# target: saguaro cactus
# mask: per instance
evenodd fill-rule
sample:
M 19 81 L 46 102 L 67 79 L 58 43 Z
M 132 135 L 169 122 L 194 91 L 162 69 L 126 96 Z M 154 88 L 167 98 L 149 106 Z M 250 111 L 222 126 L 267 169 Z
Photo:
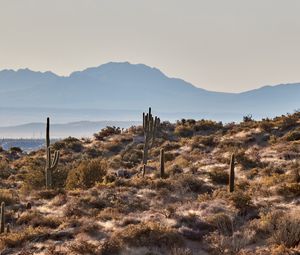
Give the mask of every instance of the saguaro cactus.
M 0 222 L 1 220 L 0 225 L 0 233 L 4 233 L 5 229 L 5 202 L 2 202 L 1 205 L 1 211 L 0 213 L 1 215 Z
M 165 164 L 164 166 L 165 160 L 164 151 L 163 147 L 160 151 L 160 177 L 163 178 L 164 178 L 165 174 Z
M 235 157 L 233 153 L 231 156 L 230 167 L 229 182 L 229 191 L 232 192 L 234 191 L 234 187 L 235 173 L 234 167 L 235 167 L 234 165 L 235 161 Z
M 160 124 L 160 120 L 159 118 L 155 116 L 154 118 L 152 114 L 151 113 L 151 108 L 149 108 L 149 112 L 147 114 L 143 113 L 143 123 L 144 137 L 144 141 L 143 160 L 143 164 L 147 165 L 148 155 L 148 151 L 154 144 L 158 129 Z
M 57 168 L 59 159 L 59 151 L 55 151 L 54 153 L 54 157 L 53 161 L 51 157 L 50 140 L 50 120 L 51 119 L 47 118 L 46 133 L 46 165 L 45 170 L 46 184 L 46 188 L 52 188 L 52 175 L 53 171 Z

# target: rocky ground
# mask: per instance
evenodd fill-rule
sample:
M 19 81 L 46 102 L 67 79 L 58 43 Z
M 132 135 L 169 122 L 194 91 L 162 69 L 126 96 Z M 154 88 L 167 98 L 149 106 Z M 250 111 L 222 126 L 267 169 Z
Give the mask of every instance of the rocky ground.
M 106 128 L 91 139 L 68 138 L 53 144 L 51 149 L 60 151 L 61 156 L 58 167 L 53 174 L 53 189 L 46 190 L 44 173 L 45 161 L 45 149 L 26 154 L 16 147 L 8 151 L 1 150 L 0 177 L 0 201 L 5 202 L 5 227 L 9 226 L 9 230 L 0 235 L 0 247 L 2 254 L 130 254 L 158 255 L 162 254 L 181 255 L 214 254 L 300 254 L 300 181 L 298 160 L 300 156 L 300 112 L 295 114 L 283 116 L 270 120 L 254 121 L 249 118 L 239 124 L 225 124 L 202 120 L 182 120 L 174 124 L 162 122 L 160 132 L 149 154 L 149 160 L 144 178 L 141 172 L 142 166 L 143 132 L 142 127 L 133 127 L 124 131 L 114 128 Z M 235 192 L 228 192 L 229 166 L 231 154 L 235 153 Z M 165 150 L 166 176 L 160 179 L 159 168 L 159 156 L 161 147 Z

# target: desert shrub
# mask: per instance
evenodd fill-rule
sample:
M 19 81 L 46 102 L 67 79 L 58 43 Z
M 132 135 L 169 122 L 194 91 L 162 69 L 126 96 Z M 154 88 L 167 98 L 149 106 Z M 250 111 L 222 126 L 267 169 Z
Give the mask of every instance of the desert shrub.
M 213 214 L 206 219 L 209 223 L 215 227 L 221 234 L 230 236 L 232 235 L 234 231 L 233 226 L 233 222 L 232 220 L 227 214 L 223 213 L 216 213 L 218 214 Z
M 286 134 L 284 138 L 288 141 L 295 141 L 300 140 L 300 131 L 298 130 L 294 130 L 296 131 L 291 131 Z
M 121 131 L 120 127 L 118 127 L 112 126 L 114 127 L 106 126 L 108 127 L 104 128 L 99 132 L 94 134 L 94 136 L 96 140 L 101 140 L 99 141 L 105 140 L 103 139 L 112 135 L 119 134 L 121 133 Z
M 19 147 L 11 147 L 9 151 L 12 153 L 22 153 L 22 149 Z
M 228 171 L 225 170 L 221 168 L 215 168 L 208 172 L 208 174 L 209 176 L 212 181 L 217 184 L 223 184 L 223 185 L 227 184 L 229 180 L 229 176 Z
M 184 189 L 186 189 L 189 191 L 197 193 L 204 193 L 211 192 L 211 188 L 205 184 L 205 182 L 199 179 L 193 175 L 191 174 L 183 174 L 185 175 L 180 175 L 177 180 L 179 185 Z
M 275 243 L 280 245 L 281 244 L 282 244 L 289 248 L 294 247 L 300 244 L 300 217 L 299 212 L 294 212 L 282 216 L 282 217 L 277 218 L 275 222 L 274 227 L 272 234 L 272 238 Z
M 182 167 L 177 164 L 173 164 L 175 165 L 172 165 L 166 169 L 166 174 L 169 175 L 173 176 L 179 174 L 183 173 L 183 171 Z
M 183 156 L 181 155 L 177 157 L 173 163 L 183 168 L 188 167 L 190 165 L 190 161 L 188 156 Z
M 259 126 L 261 129 L 262 130 L 266 132 L 271 132 L 272 128 L 273 130 L 274 124 L 270 119 L 261 119 L 263 120 L 259 122 Z
M 107 143 L 103 146 L 105 150 L 106 150 L 113 153 L 119 153 L 122 149 L 122 143 L 121 145 L 120 141 L 116 140 L 115 141 L 109 142 Z
M 26 168 L 26 172 L 23 176 L 24 180 L 23 187 L 27 190 L 33 190 L 40 189 L 45 187 L 45 168 L 46 162 L 44 158 L 34 158 L 36 159 L 31 159 L 27 164 L 25 168 Z M 61 188 L 65 186 L 65 183 L 69 169 L 68 167 L 60 164 L 60 161 L 57 169 L 54 170 L 52 174 L 52 187 L 55 188 Z
M 44 190 L 40 190 L 36 192 L 35 193 L 34 195 L 36 199 L 51 199 L 57 196 L 57 195 L 61 195 L 65 194 L 65 191 L 62 189 L 42 189 Z
M 69 245 L 68 246 L 68 250 L 69 254 L 73 254 L 90 255 L 95 255 L 99 254 L 98 247 L 98 246 L 87 241 L 81 240 L 79 241 L 74 242 Z
M 83 148 L 83 146 L 80 140 L 74 137 L 71 137 L 71 136 L 61 141 L 56 142 L 53 146 L 53 148 L 60 149 L 64 149 L 62 148 L 68 149 L 74 152 L 81 152 Z
M 229 255 L 236 254 L 240 254 L 239 252 L 245 247 L 250 244 L 253 243 L 255 236 L 255 231 L 248 229 L 244 229 L 246 230 L 240 230 L 235 232 L 231 235 L 223 235 L 217 232 L 212 233 L 208 235 L 206 239 L 211 246 L 211 247 L 216 253 L 217 254 L 225 254 Z
M 58 140 L 60 141 L 56 141 L 52 146 L 53 149 L 56 150 L 60 150 L 66 148 L 66 143 L 62 140 Z
M 225 139 L 218 144 L 218 148 L 219 147 L 226 150 L 227 151 L 233 151 L 238 148 L 242 148 L 244 147 L 244 143 L 243 142 L 236 139 L 227 138 L 229 139 Z
M 124 217 L 118 208 L 106 207 L 98 213 L 97 218 L 103 221 L 118 220 L 122 219 Z
M 70 171 L 69 171 L 66 183 L 66 187 L 69 189 L 80 188 L 89 188 L 93 186 L 96 182 L 101 182 L 106 173 L 106 162 L 102 160 L 96 159 L 90 161 L 86 160 L 81 162 L 78 167 Z
M 210 224 L 201 220 L 200 217 L 192 213 L 190 213 L 187 215 L 177 216 L 177 223 L 179 227 L 180 225 L 179 233 L 185 237 L 186 238 L 191 240 L 195 240 L 199 241 L 200 240 L 206 235 L 210 232 L 213 231 L 213 226 Z
M 215 131 L 221 129 L 222 129 L 223 125 L 222 122 L 217 122 L 209 120 L 205 120 L 204 119 L 197 121 L 194 127 L 194 129 L 196 132 L 199 131 Z
M 245 169 L 254 168 L 258 166 L 260 162 L 258 162 L 249 158 L 245 153 L 244 151 L 238 151 L 240 152 L 236 153 L 235 157 L 237 162 L 242 165 Z
M 241 211 L 246 211 L 252 204 L 251 196 L 249 195 L 245 192 L 240 191 L 236 191 L 232 193 L 231 193 L 229 198 L 232 203 L 235 207 Z
M 123 161 L 128 162 L 129 162 L 134 166 L 140 163 L 142 159 L 143 155 L 143 152 L 140 150 L 134 149 L 131 149 L 127 150 L 122 153 L 121 154 Z
M 88 156 L 88 157 L 92 158 L 96 158 L 101 156 L 102 154 L 103 153 L 95 148 L 87 148 L 85 151 L 85 152 Z
M 165 155 L 165 162 L 172 161 L 176 158 L 177 154 L 178 153 L 165 152 L 164 157 Z
M 60 219 L 49 216 L 45 216 L 40 213 L 41 212 L 35 211 L 27 211 L 23 213 L 22 213 L 18 219 L 17 222 L 17 224 L 22 225 L 29 225 L 35 228 L 37 227 L 41 227 L 56 228 L 61 224 L 61 220 L 58 220 Z
M 193 136 L 193 130 L 190 126 L 178 125 L 177 125 L 175 129 L 174 134 L 181 137 L 189 137 Z
M 68 144 L 67 148 L 68 148 L 74 152 L 81 152 L 83 150 L 83 146 L 80 141 L 76 142 L 73 142 L 69 144 Z
M 69 136 L 69 137 L 66 138 L 62 141 L 65 142 L 66 144 L 70 144 L 76 142 L 77 142 L 80 140 L 74 137 Z
M 7 179 L 11 174 L 15 172 L 16 171 L 13 171 L 10 167 L 8 162 L 4 160 L 0 160 L 0 178 L 3 179 Z
M 252 115 L 250 114 L 243 116 L 243 122 L 252 122 L 253 120 Z
M 16 203 L 17 201 L 18 203 L 18 198 L 16 196 L 13 192 L 12 190 L 4 189 L 0 189 L 0 203 L 3 202 L 5 202 L 6 207 L 8 205 L 12 205 Z
M 279 186 L 277 191 L 279 195 L 281 195 L 285 197 L 296 197 L 300 196 L 300 183 L 285 183 Z
M 149 222 L 145 223 L 141 223 L 136 225 L 130 225 L 123 229 L 114 233 L 111 237 L 101 248 L 101 254 L 105 255 L 112 254 L 118 254 L 119 251 L 127 246 L 132 247 L 157 247 L 165 249 L 170 250 L 174 247 L 179 247 L 183 245 L 183 240 L 181 236 L 173 230 L 169 228 L 165 227 L 160 224 Z
M 284 114 L 280 119 L 279 124 L 282 130 L 288 129 L 296 126 L 297 125 L 298 117 L 294 115 L 288 114 L 284 116 Z
M 37 237 L 44 233 L 44 231 L 40 228 L 34 228 L 30 226 L 30 227 L 25 228 L 18 231 L 13 232 L 3 235 L 0 236 L 0 250 L 2 250 L 5 248 L 13 248 L 20 247 L 26 242 L 32 240 Z
M 194 148 L 203 148 L 205 146 L 213 146 L 215 145 L 215 141 L 214 136 L 210 135 L 212 136 L 199 136 L 201 135 L 193 137 L 192 144 L 191 143 L 193 149 Z
M 165 143 L 164 142 L 163 147 L 166 152 L 169 151 L 178 149 L 182 146 L 178 143 L 176 142 L 169 142 L 169 141 Z
M 23 175 L 24 180 L 23 187 L 28 190 L 37 189 L 43 188 L 45 185 L 45 159 L 43 158 L 33 158 L 35 159 L 30 159 L 26 162 L 24 167 L 26 172 Z
M 117 178 L 115 174 L 106 174 L 103 179 L 103 183 L 107 184 L 115 182 Z

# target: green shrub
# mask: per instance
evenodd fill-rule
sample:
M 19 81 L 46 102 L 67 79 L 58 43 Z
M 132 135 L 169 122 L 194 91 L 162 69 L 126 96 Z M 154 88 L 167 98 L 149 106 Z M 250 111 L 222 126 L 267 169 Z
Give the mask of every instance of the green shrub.
M 44 158 L 35 158 L 29 160 L 24 167 L 25 171 L 26 171 L 24 175 L 22 175 L 24 179 L 23 187 L 27 190 L 32 190 L 41 189 L 45 187 L 45 166 L 46 162 Z M 59 164 L 57 169 L 54 170 L 52 174 L 53 184 L 53 188 L 62 188 L 65 186 L 65 182 L 68 174 L 69 168 L 60 164 Z
M 78 167 L 70 171 L 69 171 L 66 184 L 66 188 L 70 189 L 79 188 L 89 188 L 93 186 L 96 182 L 100 182 L 106 174 L 106 162 L 102 160 L 96 159 L 90 161 L 86 160 L 81 162 Z

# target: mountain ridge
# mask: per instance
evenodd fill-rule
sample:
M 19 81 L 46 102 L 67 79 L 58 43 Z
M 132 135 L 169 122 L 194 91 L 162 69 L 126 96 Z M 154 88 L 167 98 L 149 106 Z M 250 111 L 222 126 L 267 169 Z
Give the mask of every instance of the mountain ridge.
M 0 107 L 25 109 L 30 108 L 85 109 L 132 109 L 136 111 L 143 111 L 150 106 L 159 112 L 179 113 L 190 112 L 195 112 L 199 113 L 195 118 L 201 117 L 201 113 L 208 113 L 204 116 L 209 118 L 215 114 L 222 114 L 221 121 L 238 121 L 228 116 L 236 115 L 241 117 L 247 114 L 252 114 L 255 118 L 272 117 L 294 111 L 299 108 L 298 96 L 300 92 L 300 83 L 294 83 L 263 86 L 263 87 L 238 93 L 210 91 L 196 86 L 180 78 L 170 78 L 158 69 L 144 64 L 131 64 L 127 62 L 110 62 L 96 67 L 87 68 L 81 71 L 72 72 L 69 76 L 60 76 L 50 71 L 42 72 L 25 69 L 0 71 Z M 83 115 L 78 115 L 78 121 L 85 119 Z
M 0 80 L 3 74 L 29 74 L 29 73 L 37 75 L 48 75 L 57 78 L 71 78 L 79 74 L 83 74 L 87 72 L 99 70 L 108 65 L 122 65 L 137 66 L 141 66 L 149 70 L 153 70 L 165 77 L 172 80 L 177 80 L 185 83 L 195 88 L 205 91 L 213 93 L 217 93 L 230 94 L 237 95 L 268 88 L 273 88 L 285 86 L 295 86 L 300 85 L 300 82 L 283 83 L 270 85 L 263 85 L 260 87 L 239 92 L 230 92 L 210 90 L 197 86 L 181 78 L 168 76 L 162 72 L 162 71 L 155 67 L 151 67 L 147 65 L 139 63 L 137 64 L 132 64 L 127 61 L 123 62 L 110 62 L 93 67 L 89 67 L 84 69 L 71 72 L 69 75 L 60 75 L 54 72 L 49 70 L 45 71 L 39 71 L 28 68 L 8 69 L 4 69 L 0 70 Z

